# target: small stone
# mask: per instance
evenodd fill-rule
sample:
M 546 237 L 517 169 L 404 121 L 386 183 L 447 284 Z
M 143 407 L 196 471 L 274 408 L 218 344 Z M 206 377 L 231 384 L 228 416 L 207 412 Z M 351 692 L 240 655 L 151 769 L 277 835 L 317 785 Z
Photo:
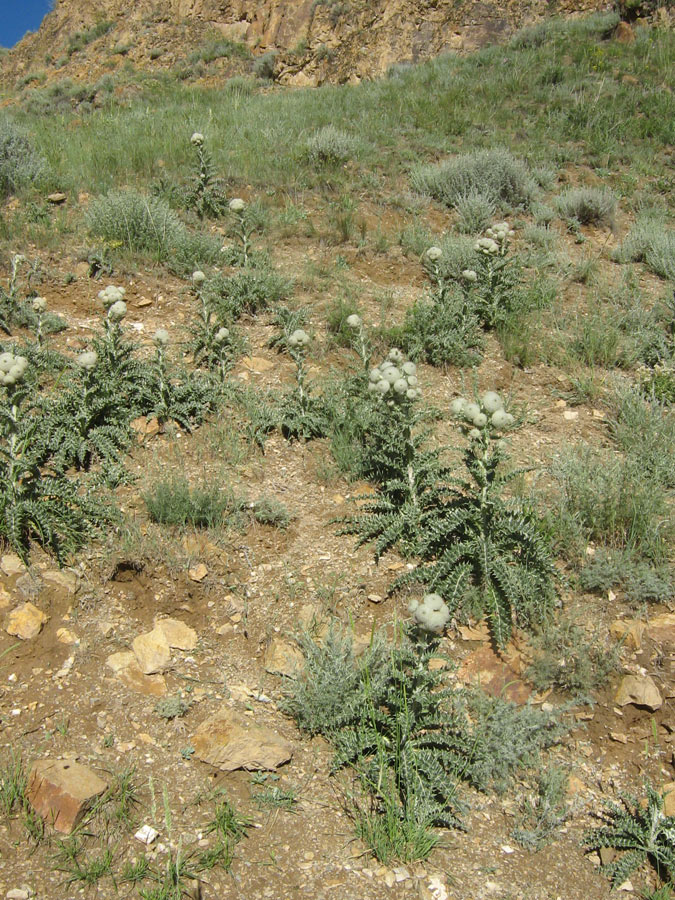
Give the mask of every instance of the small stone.
M 626 646 L 639 651 L 642 647 L 642 640 L 646 627 L 644 623 L 638 620 L 627 621 L 621 620 L 617 620 L 610 625 L 610 634 L 617 640 L 622 640 Z
M 56 585 L 63 588 L 70 593 L 74 594 L 77 591 L 78 581 L 77 575 L 73 572 L 65 570 L 60 570 L 50 569 L 41 573 L 41 577 L 45 582 Z
M 109 655 L 106 661 L 106 663 L 116 674 L 136 661 L 135 655 L 130 651 L 123 651 Z
M 186 651 L 194 650 L 197 645 L 197 634 L 195 630 L 179 620 L 171 618 L 155 619 L 154 630 L 162 634 L 170 647 Z
M 5 609 L 12 603 L 12 598 L 10 594 L 4 588 L 0 586 L 0 609 Z
M 48 824 L 52 825 L 58 832 L 70 834 L 79 823 L 94 800 L 103 794 L 108 785 L 91 770 L 71 759 L 65 760 L 39 760 L 34 763 L 29 774 L 27 792 L 27 797 L 32 806 Z
M 234 634 L 234 629 L 233 625 L 229 623 L 225 623 L 216 629 L 216 633 L 220 636 L 228 638 Z
M 602 866 L 606 866 L 612 863 L 616 859 L 617 854 L 614 848 L 608 847 L 604 847 L 599 849 L 598 854 L 599 852 L 600 862 Z
M 619 732 L 610 732 L 610 737 L 613 741 L 624 744 L 628 744 L 628 738 L 626 734 Z
M 188 575 L 191 580 L 198 583 L 202 582 L 206 577 L 208 573 L 208 569 L 204 563 L 200 563 L 195 567 L 188 569 Z
M 171 659 L 170 647 L 164 634 L 155 628 L 150 632 L 138 635 L 132 643 L 132 648 L 141 672 L 147 675 L 164 672 L 168 667 Z
M 302 669 L 304 662 L 304 656 L 298 645 L 287 641 L 275 636 L 270 643 L 265 654 L 264 663 L 265 670 L 269 673 L 293 677 Z
M 643 706 L 652 711 L 659 709 L 664 704 L 657 686 L 650 676 L 626 675 L 622 680 L 615 698 L 616 704 L 621 707 L 630 704 L 638 706 Z
M 27 602 L 15 608 L 9 615 L 7 620 L 6 629 L 7 633 L 13 636 L 17 636 L 22 640 L 29 640 L 35 638 L 40 632 L 43 626 L 48 620 L 48 616 L 29 602 Z
M 29 900 L 30 896 L 29 890 L 20 888 L 15 888 L 8 890 L 5 896 L 8 900 Z
M 241 361 L 245 367 L 255 374 L 262 374 L 274 368 L 274 363 L 264 358 L 255 356 L 250 357 L 248 356 L 244 356 Z
M 377 604 L 381 603 L 383 599 L 381 595 L 373 593 L 374 594 L 371 594 L 367 595 L 367 599 L 371 602 L 375 604 Z
M 392 888 L 396 880 L 395 876 L 393 871 L 387 870 L 384 874 L 384 881 L 387 887 Z
M 151 826 L 145 823 L 134 835 L 135 839 L 146 845 L 149 845 L 157 839 L 159 832 Z
M 5 575 L 9 577 L 22 574 L 27 571 L 26 566 L 16 554 L 10 553 L 3 555 L 0 559 L 0 569 Z
M 62 192 L 55 192 L 48 195 L 47 198 L 48 202 L 55 205 L 59 205 L 64 203 L 67 199 L 67 195 Z
M 143 308 L 149 306 L 153 304 L 153 300 L 145 297 L 141 297 L 134 305 L 139 308 Z
M 76 634 L 69 630 L 65 628 L 59 628 L 56 632 L 56 637 L 59 642 L 67 645 L 79 643 L 79 639 Z
M 579 416 L 579 412 L 575 410 L 566 410 L 563 414 L 563 418 L 567 421 L 572 421 L 577 420 Z

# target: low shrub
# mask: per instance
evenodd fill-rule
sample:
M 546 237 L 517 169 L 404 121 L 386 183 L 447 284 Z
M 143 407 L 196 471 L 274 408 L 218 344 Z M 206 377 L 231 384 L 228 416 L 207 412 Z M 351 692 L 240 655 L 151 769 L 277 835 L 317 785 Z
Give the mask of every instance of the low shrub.
M 644 262 L 651 271 L 663 278 L 675 282 L 675 231 L 668 229 L 661 218 L 647 213 L 638 219 L 614 255 L 615 259 L 621 262 Z
M 581 187 L 579 188 L 571 188 L 562 193 L 556 200 L 556 207 L 562 219 L 584 225 L 592 225 L 613 224 L 617 203 L 617 198 L 612 192 L 604 188 Z
M 306 155 L 309 163 L 316 166 L 329 165 L 339 165 L 344 163 L 355 156 L 358 150 L 359 142 L 354 137 L 332 125 L 327 125 L 316 132 L 309 138 L 306 144 Z
M 35 182 L 46 174 L 47 165 L 43 157 L 39 154 L 25 134 L 8 117 L 4 116 L 0 118 L 0 199 L 6 198 L 9 194 Z

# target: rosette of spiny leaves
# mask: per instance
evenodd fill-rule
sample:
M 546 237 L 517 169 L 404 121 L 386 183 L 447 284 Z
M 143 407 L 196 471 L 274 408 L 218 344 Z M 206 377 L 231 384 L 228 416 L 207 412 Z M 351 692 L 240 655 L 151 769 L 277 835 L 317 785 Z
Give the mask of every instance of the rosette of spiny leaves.
M 667 882 L 675 877 L 675 817 L 664 814 L 664 798 L 646 781 L 646 807 L 635 797 L 628 794 L 620 796 L 621 804 L 610 804 L 601 816 L 605 824 L 584 834 L 583 843 L 589 849 L 613 848 L 624 853 L 601 869 L 611 879 L 613 889 L 626 881 L 633 872 L 648 861 L 655 867 L 660 878 Z
M 362 470 L 364 475 L 378 482 L 377 494 L 365 498 L 358 514 L 342 519 L 341 533 L 358 535 L 357 546 L 374 541 L 376 559 L 390 549 L 396 548 L 405 556 L 417 555 L 420 530 L 430 510 L 445 503 L 451 471 L 441 463 L 439 450 L 425 449 L 428 431 L 417 427 L 427 416 L 416 407 L 420 396 L 415 364 L 405 360 L 401 351 L 395 348 L 389 352 L 388 359 L 370 372 L 367 391 L 375 406 L 374 415 L 368 419 L 369 430 L 363 435 Z
M 44 406 L 44 426 L 41 430 L 39 440 L 43 444 L 45 458 L 56 471 L 63 472 L 71 467 L 87 470 L 95 461 L 100 461 L 105 481 L 111 485 L 118 484 L 126 475 L 123 456 L 131 441 L 130 414 L 128 407 L 109 381 L 98 372 L 98 358 L 94 350 L 78 354 L 66 389 L 57 393 L 54 399 L 48 398 Z
M 194 210 L 199 218 L 211 217 L 217 218 L 224 214 L 228 204 L 226 196 L 223 190 L 223 180 L 217 176 L 211 155 L 205 146 L 205 139 L 202 133 L 196 132 L 191 136 L 191 144 L 194 148 L 195 154 L 195 170 L 186 197 L 186 203 L 187 207 Z
M 349 764 L 356 768 L 364 785 L 385 808 L 391 799 L 383 793 L 393 785 L 398 794 L 401 818 L 441 827 L 460 827 L 464 807 L 458 795 L 457 782 L 471 752 L 470 730 L 465 716 L 457 711 L 452 689 L 442 685 L 442 671 L 428 667 L 431 659 L 438 655 L 438 637 L 418 629 L 403 630 L 398 641 L 378 667 L 364 672 L 362 705 L 358 716 L 330 737 L 335 747 L 334 770 Z
M 0 538 L 6 541 L 23 561 L 27 561 L 30 542 L 35 540 L 61 564 L 87 540 L 93 529 L 112 520 L 111 509 L 101 501 L 81 491 L 79 485 L 61 475 L 45 472 L 43 465 L 43 449 L 36 436 L 42 424 L 33 401 L 33 389 L 25 378 L 28 363 L 25 358 L 7 353 L 0 355 Z
M 515 498 L 504 498 L 504 489 L 524 470 L 504 470 L 504 464 L 508 459 L 501 435 L 515 425 L 514 417 L 506 411 L 498 394 L 488 390 L 478 403 L 458 398 L 451 403 L 451 411 L 461 422 L 468 439 L 464 460 L 467 476 L 444 493 L 441 502 L 428 506 L 420 526 L 415 550 L 424 561 L 394 584 L 396 588 L 408 583 L 421 583 L 442 596 L 453 615 L 471 590 L 488 619 L 494 640 L 500 648 L 509 640 L 514 623 L 525 626 L 545 621 L 556 600 L 559 575 L 554 563 L 550 545 L 536 517 L 526 504 Z

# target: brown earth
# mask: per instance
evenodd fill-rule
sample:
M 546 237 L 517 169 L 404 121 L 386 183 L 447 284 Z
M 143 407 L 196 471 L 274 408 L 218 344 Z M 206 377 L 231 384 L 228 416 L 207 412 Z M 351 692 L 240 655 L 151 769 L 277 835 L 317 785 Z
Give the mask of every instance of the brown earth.
M 35 549 L 31 577 L 9 555 L 0 560 L 2 619 L 27 598 L 49 617 L 39 636 L 24 642 L 0 630 L 0 742 L 26 758 L 75 758 L 105 778 L 132 766 L 140 800 L 135 816 L 161 831 L 148 856 L 161 867 L 169 847 L 191 850 L 213 847 L 213 837 L 204 833 L 210 792 L 219 787 L 254 824 L 237 848 L 230 875 L 214 870 L 202 876 L 201 897 L 288 900 L 303 898 L 462 900 L 604 900 L 611 893 L 594 854 L 585 855 L 578 840 L 606 799 L 650 776 L 656 785 L 672 781 L 672 636 L 666 628 L 637 651 L 625 644 L 622 661 L 625 672 L 649 672 L 666 700 L 656 714 L 634 706 L 614 708 L 618 674 L 593 707 L 575 706 L 576 727 L 550 759 L 569 769 L 571 818 L 553 844 L 535 855 L 524 850 L 509 836 L 519 813 L 518 791 L 500 797 L 471 792 L 465 832 L 448 832 L 427 863 L 381 867 L 354 836 L 344 805 L 351 787 L 347 776 L 330 777 L 330 749 L 323 740 L 304 737 L 276 707 L 285 687 L 281 677 L 266 672 L 266 651 L 275 637 L 285 639 L 300 625 L 332 615 L 353 623 L 357 639 L 367 640 L 373 628 L 406 616 L 404 598 L 387 598 L 387 586 L 406 563 L 390 553 L 376 566 L 367 547 L 355 550 L 352 537 L 338 535 L 332 519 L 346 513 L 364 486 L 351 484 L 331 471 L 325 442 L 291 443 L 272 435 L 263 454 L 248 447 L 234 420 L 208 423 L 191 437 L 176 428 L 155 434 L 142 428 L 128 468 L 140 481 L 116 491 L 129 525 L 112 531 L 61 573 Z M 584 404 L 571 416 L 559 393 L 570 385 L 560 371 L 541 364 L 521 371 L 505 361 L 494 342 L 478 370 L 480 387 L 504 390 L 528 410 L 528 425 L 511 439 L 516 464 L 538 465 L 574 441 L 604 442 L 603 416 Z M 207 533 L 182 533 L 150 524 L 140 494 L 157 478 L 176 472 L 212 483 L 227 483 L 252 500 L 266 493 L 284 502 L 294 518 L 286 531 L 251 523 Z M 262 787 L 245 771 L 223 774 L 190 753 L 192 735 L 223 703 L 293 743 L 293 759 Z M 313 240 L 293 234 L 268 238 L 276 265 L 287 274 L 299 275 L 295 302 L 311 304 L 311 323 L 318 333 L 312 352 L 312 378 L 349 364 L 351 355 L 332 344 L 323 324 L 335 286 L 315 273 L 330 271 L 338 249 L 320 237 L 320 221 Z M 169 723 L 155 712 L 158 689 L 139 674 L 124 681 L 105 663 L 112 654 L 128 651 L 135 637 L 151 628 L 156 617 L 169 615 L 196 629 L 199 641 L 194 652 L 172 650 L 170 667 L 164 676 L 167 694 L 191 690 L 187 716 Z M 422 290 L 421 266 L 392 243 L 386 250 L 340 245 L 367 324 L 378 324 L 383 295 L 390 297 L 395 320 Z M 68 353 L 86 344 L 99 317 L 95 296 L 104 283 L 89 280 L 71 248 L 42 255 L 41 293 L 70 326 L 53 343 Z M 157 326 L 178 333 L 195 311 L 195 298 L 184 282 L 150 269 L 131 274 L 121 269 L 108 281 L 126 286 L 129 312 L 126 322 L 146 344 Z M 18 820 L 0 819 L 0 893 L 27 884 L 40 900 L 62 900 L 79 890 L 57 866 L 54 842 L 33 849 Z M 520 702 L 533 689 L 518 679 L 528 656 L 527 642 L 517 640 L 505 669 L 487 650 L 486 629 L 450 629 L 440 648 L 462 666 L 457 677 L 492 684 L 498 692 L 518 681 Z M 236 366 L 233 378 L 260 386 L 288 383 L 293 365 L 266 347 L 273 330 L 263 316 L 244 322 L 251 360 Z M 567 597 L 580 625 L 607 630 L 615 617 L 632 615 L 619 598 Z M 444 409 L 460 385 L 458 371 L 420 366 L 420 380 L 430 401 Z M 607 255 L 616 238 L 608 231 L 587 228 L 583 254 L 593 254 L 608 281 L 615 270 Z M 255 797 L 269 785 L 294 790 L 298 801 L 291 811 L 266 806 Z M 128 835 L 114 845 L 118 860 L 138 857 L 143 846 Z M 572 261 L 580 261 L 582 251 L 562 230 L 558 237 Z M 118 896 L 109 878 L 89 889 L 98 898 Z M 563 288 L 565 304 L 577 303 L 579 286 L 570 281 Z M 643 274 L 641 287 L 650 294 L 658 280 Z M 561 698 L 531 695 L 535 703 L 563 703 Z M 450 226 L 448 215 L 435 212 L 439 230 Z M 379 211 L 364 204 L 363 214 L 376 222 Z M 649 875 L 642 870 L 633 882 L 640 886 Z

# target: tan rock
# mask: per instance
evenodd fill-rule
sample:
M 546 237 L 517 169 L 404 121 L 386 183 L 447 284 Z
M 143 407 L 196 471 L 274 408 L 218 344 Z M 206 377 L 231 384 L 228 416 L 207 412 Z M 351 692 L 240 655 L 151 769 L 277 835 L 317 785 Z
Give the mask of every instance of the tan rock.
M 48 202 L 57 205 L 63 204 L 67 199 L 67 195 L 62 192 L 53 192 L 47 196 Z
M 504 698 L 516 703 L 525 703 L 531 695 L 531 688 L 520 679 L 516 671 L 504 660 L 498 656 L 490 646 L 482 646 L 466 657 L 458 673 L 458 677 L 466 683 L 479 685 L 492 696 Z
M 264 358 L 255 356 L 246 356 L 241 359 L 242 364 L 253 373 L 258 374 L 262 374 L 274 368 L 274 363 Z
M 625 646 L 639 651 L 642 647 L 642 640 L 646 628 L 645 623 L 638 620 L 633 620 L 629 621 L 623 620 L 617 620 L 610 625 L 610 634 L 617 640 L 622 640 Z
M 665 613 L 650 619 L 647 627 L 649 635 L 653 641 L 660 644 L 669 643 L 675 644 L 675 613 Z
M 166 681 L 161 674 L 147 675 L 142 672 L 132 651 L 113 653 L 107 658 L 106 663 L 113 671 L 122 683 L 134 692 L 149 696 L 163 697 L 167 690 Z
M 77 591 L 78 581 L 77 575 L 73 571 L 50 569 L 41 573 L 42 579 L 46 582 L 60 587 L 73 594 Z
M 2 587 L 0 587 L 0 609 L 5 609 L 10 605 L 12 601 L 12 597 L 9 592 Z
M 304 656 L 298 645 L 275 636 L 270 643 L 265 654 L 264 661 L 265 670 L 269 673 L 293 677 L 302 669 L 304 662 Z
M 671 782 L 665 785 L 664 785 L 661 792 L 664 799 L 664 806 L 663 811 L 666 816 L 675 816 L 675 782 Z
M 197 632 L 192 628 L 179 620 L 171 618 L 155 619 L 154 631 L 158 632 L 163 635 L 170 648 L 174 648 L 189 651 L 195 649 L 198 639 Z
M 18 637 L 23 640 L 29 640 L 34 638 L 41 632 L 43 625 L 47 622 L 48 617 L 45 613 L 38 609 L 29 601 L 18 606 L 9 614 L 7 619 L 6 630 L 8 634 Z
M 22 574 L 26 572 L 27 568 L 17 554 L 11 553 L 3 555 L 0 559 L 0 570 L 9 577 Z
M 110 654 L 105 663 L 116 673 L 136 662 L 136 657 L 132 651 L 124 651 Z
M 56 634 L 57 640 L 61 643 L 68 645 L 75 644 L 79 644 L 79 639 L 77 635 L 73 632 L 68 629 L 64 628 L 58 628 Z
M 199 727 L 192 738 L 191 742 L 199 759 L 224 771 L 233 771 L 238 769 L 255 770 L 273 770 L 292 758 L 293 748 L 291 743 L 267 727 L 256 724 L 246 717 L 240 715 L 227 706 L 223 706 Z
M 30 803 L 45 821 L 61 833 L 71 833 L 81 820 L 95 799 L 102 795 L 107 788 L 107 784 L 92 771 L 74 760 L 37 760 L 29 773 L 27 796 Z
M 188 570 L 188 575 L 191 580 L 197 583 L 201 583 L 205 579 L 208 574 L 208 570 L 207 566 L 203 563 L 199 563 L 198 565 Z
M 168 667 L 171 659 L 170 646 L 164 634 L 155 628 L 151 631 L 137 636 L 132 643 L 132 648 L 140 670 L 147 675 L 164 672 Z
M 659 709 L 664 704 L 658 688 L 650 676 L 626 675 L 622 680 L 615 698 L 615 703 L 620 707 L 629 704 L 643 706 L 652 711 Z

